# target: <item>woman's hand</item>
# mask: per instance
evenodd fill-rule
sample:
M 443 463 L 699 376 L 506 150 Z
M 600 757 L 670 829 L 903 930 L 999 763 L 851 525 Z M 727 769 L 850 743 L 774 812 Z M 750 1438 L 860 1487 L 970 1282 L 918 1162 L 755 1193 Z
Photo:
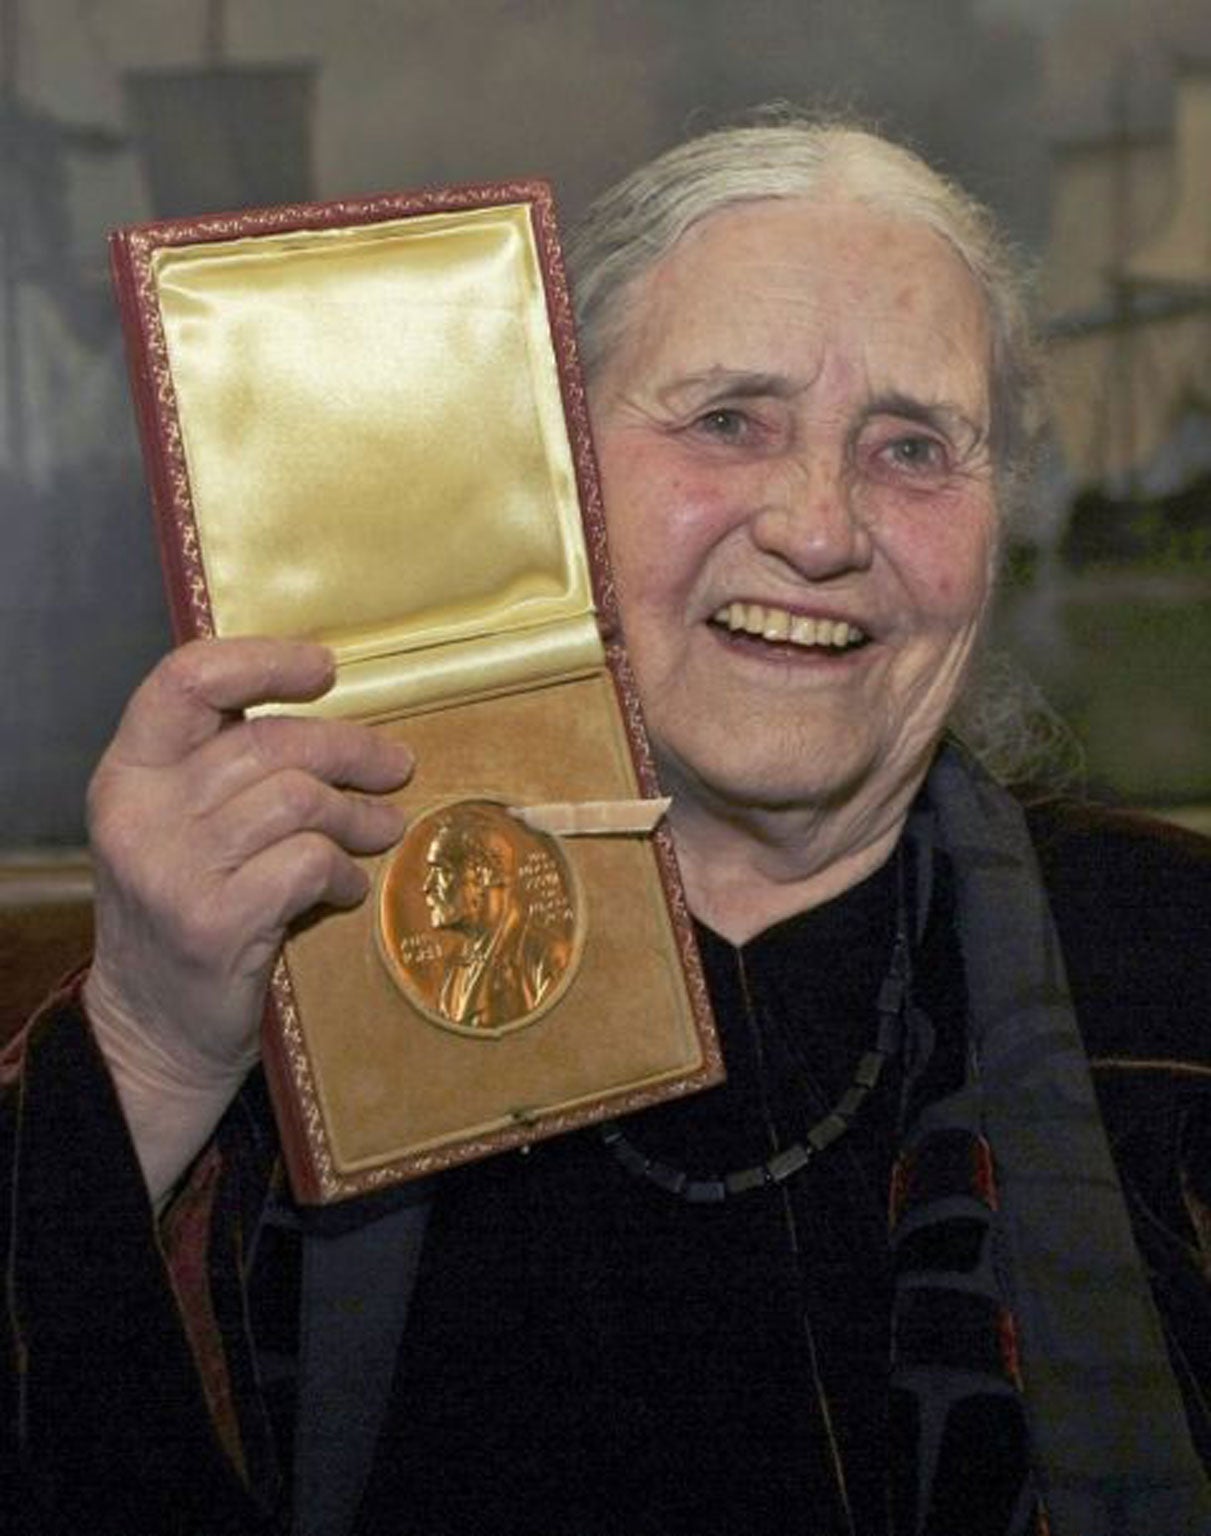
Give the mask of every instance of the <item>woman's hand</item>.
M 115 1078 L 154 1199 L 163 1195 L 203 1144 L 255 1058 L 268 980 L 288 923 L 318 904 L 353 907 L 366 895 L 367 878 L 352 857 L 382 851 L 403 834 L 403 814 L 391 803 L 366 797 L 402 786 L 412 771 L 405 748 L 352 723 L 271 715 L 245 721 L 240 712 L 256 703 L 304 701 L 323 695 L 333 680 L 333 658 L 325 648 L 308 642 L 233 639 L 193 642 L 165 658 L 134 695 L 89 787 L 89 817 L 97 887 L 97 953 L 83 993 L 87 1010 Z

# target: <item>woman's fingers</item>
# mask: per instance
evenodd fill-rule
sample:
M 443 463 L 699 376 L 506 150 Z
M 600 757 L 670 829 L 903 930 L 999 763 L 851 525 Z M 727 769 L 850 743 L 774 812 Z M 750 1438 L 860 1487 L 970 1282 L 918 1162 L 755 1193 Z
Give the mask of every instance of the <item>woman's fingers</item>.
M 307 701 L 321 696 L 330 687 L 334 676 L 334 659 L 329 649 L 313 642 L 245 638 L 191 642 L 172 653 L 157 666 L 131 698 L 107 755 L 128 766 L 160 767 L 179 762 L 228 724 L 237 713 L 259 703 Z
M 300 768 L 285 768 L 249 786 L 208 816 L 199 829 L 215 853 L 221 867 L 234 870 L 268 848 L 301 832 L 319 833 L 352 854 L 370 854 L 383 851 L 402 836 L 406 820 L 395 804 L 336 788 Z
M 255 784 L 287 770 L 298 770 L 330 784 L 376 794 L 399 788 L 410 777 L 414 758 L 403 744 L 352 722 L 284 716 L 264 716 L 239 722 L 199 746 L 185 765 L 189 795 L 194 812 L 205 817 Z
M 263 850 L 242 865 L 229 881 L 229 901 L 233 915 L 247 914 L 249 922 L 278 937 L 296 919 L 316 906 L 353 907 L 363 900 L 369 888 L 368 876 L 355 860 L 322 833 L 300 832 Z
M 239 1048 L 256 1033 L 261 989 L 286 924 L 317 903 L 348 905 L 364 896 L 367 880 L 354 858 L 386 849 L 403 831 L 403 814 L 390 803 L 367 798 L 401 786 L 412 772 L 411 754 L 383 734 L 349 722 L 270 715 L 246 721 L 231 713 L 253 702 L 311 697 L 330 682 L 331 657 L 321 646 L 283 641 L 234 640 L 195 643 L 166 658 L 136 693 L 90 787 L 90 821 L 97 874 L 97 962 L 132 1016 L 158 1031 L 222 1040 Z

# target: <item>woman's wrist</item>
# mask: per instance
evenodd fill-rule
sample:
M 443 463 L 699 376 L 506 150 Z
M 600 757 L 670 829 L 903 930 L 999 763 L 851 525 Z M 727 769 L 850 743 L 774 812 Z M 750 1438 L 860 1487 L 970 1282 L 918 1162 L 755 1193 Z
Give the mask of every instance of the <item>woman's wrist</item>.
M 247 1061 L 224 1068 L 188 1050 L 172 1051 L 125 1008 L 95 969 L 85 980 L 81 995 L 91 1029 L 113 1080 L 153 1204 L 160 1209 L 179 1178 L 208 1140 L 256 1058 L 253 1052 Z

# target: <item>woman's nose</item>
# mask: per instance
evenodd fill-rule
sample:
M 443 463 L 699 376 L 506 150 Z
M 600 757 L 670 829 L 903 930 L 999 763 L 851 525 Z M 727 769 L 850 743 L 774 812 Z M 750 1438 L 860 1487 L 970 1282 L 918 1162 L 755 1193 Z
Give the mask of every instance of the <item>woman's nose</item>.
M 869 566 L 874 551 L 870 528 L 861 514 L 858 487 L 854 484 L 841 455 L 819 452 L 790 456 L 770 467 L 760 506 L 751 521 L 752 536 L 759 549 L 789 564 L 804 578 L 818 582 Z

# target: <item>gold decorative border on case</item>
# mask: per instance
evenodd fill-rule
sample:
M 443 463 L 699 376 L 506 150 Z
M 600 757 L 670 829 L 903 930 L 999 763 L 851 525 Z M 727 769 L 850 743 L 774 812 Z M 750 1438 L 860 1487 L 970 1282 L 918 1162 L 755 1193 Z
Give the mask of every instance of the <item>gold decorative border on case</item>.
M 156 289 L 153 256 L 158 245 L 173 243 L 141 230 L 132 232 L 128 247 L 135 280 L 139 320 L 144 332 L 152 386 L 158 440 L 161 444 L 167 480 L 168 506 L 166 510 L 175 534 L 176 547 L 187 594 L 191 634 L 212 637 L 214 629 L 207 582 L 201 559 L 196 521 L 169 357 Z
M 597 464 L 592 439 L 586 389 L 580 365 L 573 302 L 562 257 L 554 205 L 549 194 L 533 199 L 532 217 L 540 261 L 545 275 L 548 313 L 582 509 L 582 519 L 594 587 L 599 626 L 606 641 L 619 633 L 618 603 L 609 557 L 605 518 Z
M 301 1118 L 300 1129 L 305 1143 L 306 1159 L 312 1171 L 320 1201 L 328 1201 L 338 1196 L 343 1186 L 333 1167 L 328 1134 L 316 1090 L 310 1057 L 303 1036 L 294 992 L 285 956 L 279 956 L 273 972 L 272 992 L 281 1049 L 293 1086 Z

